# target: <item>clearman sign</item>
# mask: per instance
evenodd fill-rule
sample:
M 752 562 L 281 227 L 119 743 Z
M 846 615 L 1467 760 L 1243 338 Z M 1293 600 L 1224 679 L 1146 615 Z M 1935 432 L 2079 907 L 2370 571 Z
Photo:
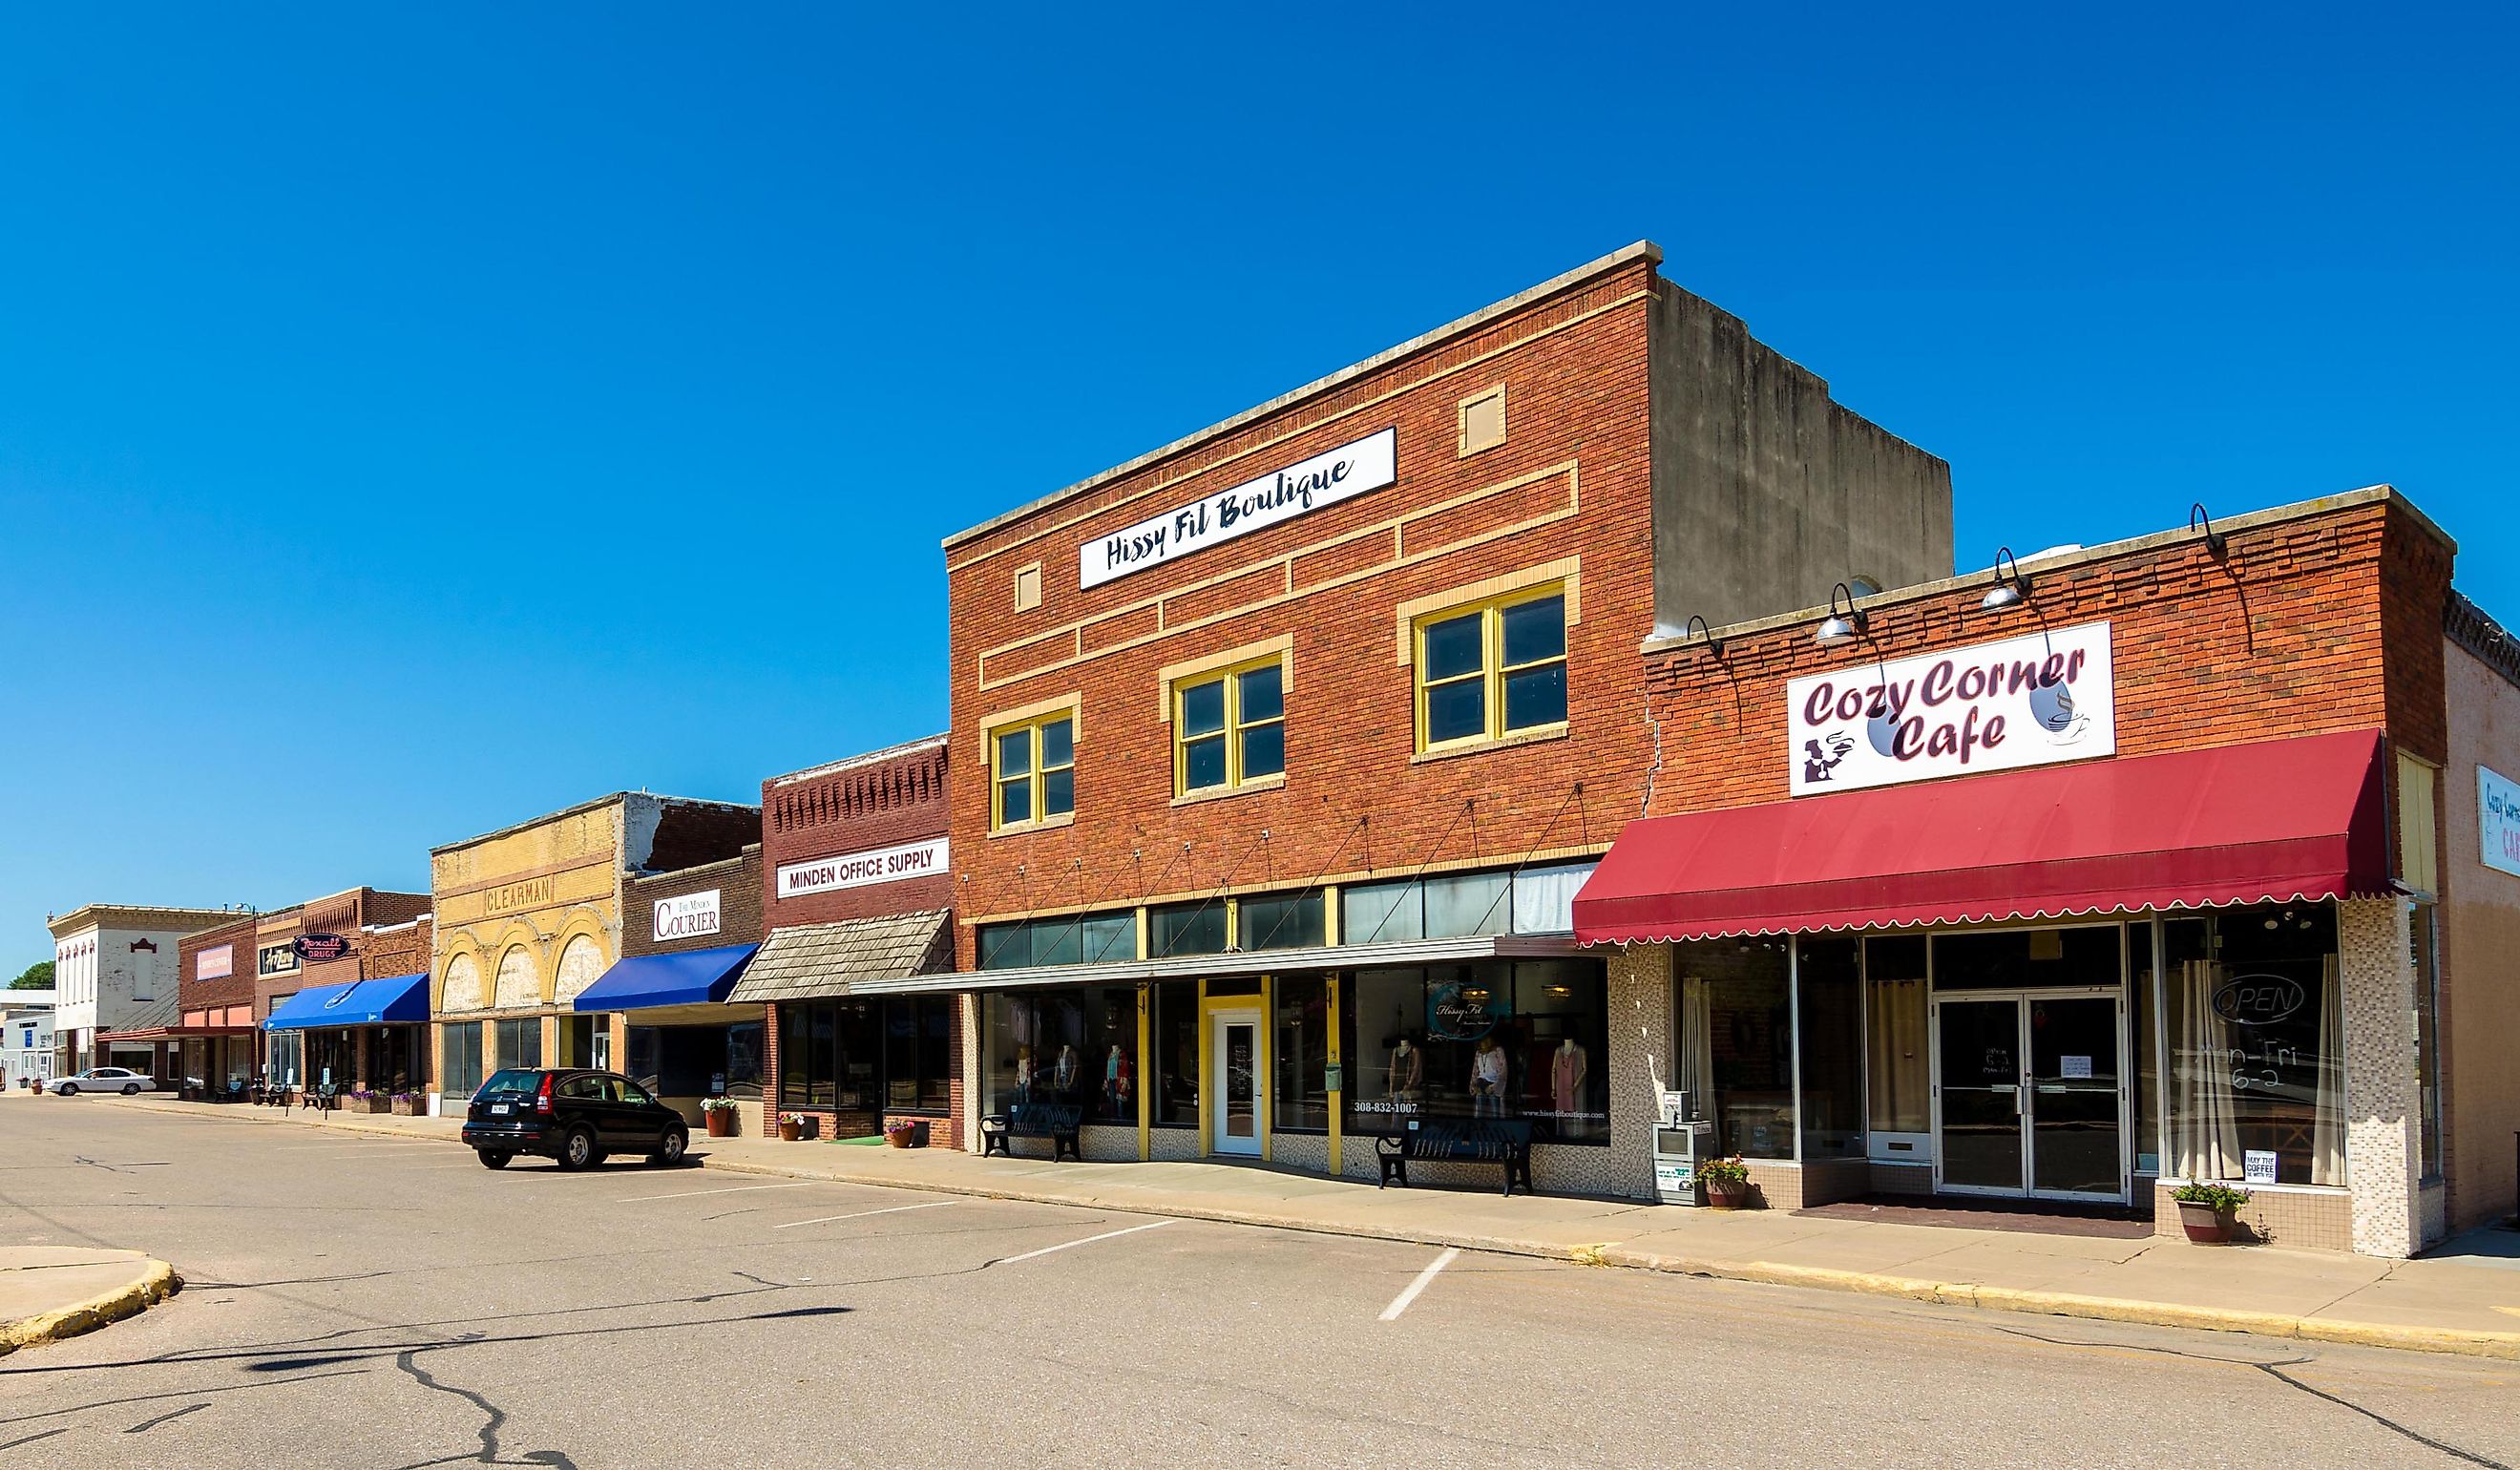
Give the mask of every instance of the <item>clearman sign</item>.
M 655 941 L 714 935 L 721 930 L 720 889 L 655 900 L 652 935 Z
M 2520 786 L 2482 765 L 2478 767 L 2481 859 L 2484 866 L 2509 874 L 2520 875 Z
M 776 894 L 783 899 L 948 872 L 948 840 L 940 838 L 891 848 L 782 866 L 776 872 Z
M 1088 542 L 1080 547 L 1080 587 L 1089 589 L 1390 484 L 1396 477 L 1396 429 L 1386 429 Z
M 1883 663 L 1861 664 L 1790 681 L 1787 687 L 1791 795 L 1800 796 L 2112 755 L 2115 747 L 2111 625 L 2102 622 Z

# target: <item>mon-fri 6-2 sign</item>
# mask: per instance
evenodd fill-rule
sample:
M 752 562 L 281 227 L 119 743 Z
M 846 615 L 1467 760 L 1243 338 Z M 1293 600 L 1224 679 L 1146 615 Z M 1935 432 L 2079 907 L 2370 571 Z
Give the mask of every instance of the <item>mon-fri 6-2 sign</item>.
M 1396 477 L 1396 429 L 1386 429 L 1168 511 L 1128 527 L 1085 542 L 1079 550 L 1080 588 L 1088 589 L 1267 527 L 1392 483 Z
M 2111 625 L 2101 622 L 1894 660 L 1864 662 L 1787 683 L 1790 794 L 1800 796 L 2112 755 L 2115 747 Z

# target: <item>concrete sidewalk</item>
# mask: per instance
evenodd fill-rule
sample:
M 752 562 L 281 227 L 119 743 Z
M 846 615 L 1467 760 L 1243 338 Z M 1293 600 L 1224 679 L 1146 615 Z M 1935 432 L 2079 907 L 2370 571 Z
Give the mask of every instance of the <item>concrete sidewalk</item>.
M 1908 1224 L 1763 1211 L 1722 1213 L 1564 1196 L 1513 1197 L 1454 1189 L 1392 1189 L 1261 1167 L 1197 1163 L 1087 1164 L 976 1158 L 948 1148 L 905 1150 L 855 1142 L 694 1138 L 693 1159 L 712 1169 L 1153 1214 L 1449 1246 L 1744 1280 L 1881 1294 L 1949 1305 L 2520 1359 L 2520 1270 L 2480 1256 L 2407 1262 L 2269 1247 L 2204 1249 L 2167 1236 L 2131 1239 Z M 268 1112 L 254 1107 L 114 1098 L 63 1104 L 123 1106 L 453 1142 L 456 1120 Z
M 57 1246 L 0 1246 L 0 1356 L 41 1342 L 77 1335 L 137 1312 L 180 1289 L 181 1280 L 168 1265 L 138 1252 Z

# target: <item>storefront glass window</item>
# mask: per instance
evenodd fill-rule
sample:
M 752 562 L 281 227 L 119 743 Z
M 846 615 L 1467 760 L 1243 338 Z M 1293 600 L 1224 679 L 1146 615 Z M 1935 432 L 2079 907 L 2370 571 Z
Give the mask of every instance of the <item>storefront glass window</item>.
M 2329 1185 L 2345 1183 L 2342 1011 L 2333 905 L 2318 904 L 2238 909 L 2165 920 L 2169 1168 L 2175 1177 L 2198 1180 Z
M 1221 899 L 1153 909 L 1149 911 L 1148 941 L 1152 958 L 1224 953 L 1228 949 L 1227 906 Z
M 542 1023 L 538 1017 L 496 1021 L 495 1062 L 502 1069 L 536 1069 L 542 1065 Z
M 1405 941 L 1424 938 L 1422 894 L 1418 884 L 1413 881 L 1347 885 L 1342 891 L 1341 937 L 1344 944 L 1355 945 Z
M 1109 913 L 1065 916 L 983 926 L 976 937 L 980 969 L 1019 968 L 1040 965 L 1105 962 L 1136 958 L 1136 917 L 1133 910 Z
M 1606 1000 L 1603 968 L 1594 959 L 1462 964 L 1360 971 L 1351 977 L 1343 1010 L 1346 1129 L 1361 1134 L 1398 1133 L 1411 1117 L 1523 1117 L 1534 1121 L 1536 1141 L 1606 1143 Z
M 1800 941 L 1796 968 L 1799 1008 L 1796 1031 L 1799 1053 L 1801 1155 L 1805 1160 L 1861 1157 L 1865 1150 L 1863 1085 L 1862 988 L 1859 940 L 1851 938 L 1807 938 Z
M 1252 951 L 1314 947 L 1324 944 L 1324 899 L 1319 892 L 1287 897 L 1242 899 L 1238 903 L 1241 950 Z
M 302 1036 L 294 1030 L 269 1033 L 267 1047 L 266 1084 L 275 1087 L 301 1087 L 304 1073 Z M 478 1077 L 477 1055 L 472 1083 L 477 1087 Z M 451 1032 L 465 1028 L 450 1028 Z
M 441 1036 L 444 1070 L 442 1091 L 449 1096 L 468 1097 L 477 1090 L 483 1078 L 483 1022 L 450 1024 L 444 1027 Z
M 1424 913 L 1423 933 L 1428 939 L 1501 933 L 1509 925 L 1510 910 L 1507 897 L 1510 879 L 1506 871 L 1445 875 L 1424 880 L 1423 889 Z
M 884 1104 L 881 1077 L 885 1061 L 884 1005 L 913 1005 L 939 998 L 905 998 L 891 1002 L 854 1001 L 788 1002 L 780 1007 L 780 1088 L 783 1107 L 831 1107 L 842 1111 L 874 1112 Z M 757 1046 L 729 1027 L 730 1091 L 737 1089 L 735 1051 Z M 946 1078 L 924 1078 L 914 1071 L 909 1089 L 914 1097 L 951 1082 Z M 950 1034 L 952 1001 L 943 1001 Z M 906 1048 L 913 1065 L 919 1061 L 917 1047 Z
M 1719 1149 L 1749 1158 L 1791 1159 L 1796 1144 L 1790 999 L 1786 941 L 1763 938 L 1689 942 L 1673 946 L 1678 1007 L 1679 1086 L 1694 1093 L 1700 1111 L 1718 1124 Z
M 2159 976 L 2156 959 L 2156 928 L 2151 924 L 2131 926 L 2127 932 L 2134 982 L 2130 1017 L 2129 1055 L 2137 1086 L 2134 1101 L 2135 1174 L 2158 1177 L 2161 1167 L 2162 1093 L 2159 1047 Z
M 2061 987 L 2116 988 L 2122 983 L 2121 927 L 2112 925 L 1939 934 L 1932 937 L 1933 987 L 1938 991 Z
M 1199 1117 L 1198 1023 L 1199 1019 L 1198 989 L 1195 981 L 1168 981 L 1153 987 L 1152 1044 L 1156 1064 L 1153 1121 L 1156 1126 L 1197 1127 Z
M 1930 1130 L 1930 1097 L 1926 940 L 1920 935 L 1868 938 L 1864 943 L 1868 999 L 1868 1123 L 1873 1133 L 1925 1135 Z M 1930 1153 L 1917 1149 L 1883 1154 L 1894 1159 L 1908 1153 L 1919 1163 L 1929 1162 Z
M 1274 1081 L 1274 1127 L 1280 1131 L 1327 1132 L 1328 1124 L 1326 1073 L 1328 1054 L 1328 1012 L 1327 985 L 1320 977 L 1287 977 L 1276 981 L 1273 1059 Z
M 1569 933 L 1572 929 L 1571 907 L 1574 895 L 1598 864 L 1587 861 L 1530 869 L 1438 875 L 1421 879 L 1348 885 L 1341 892 L 1341 942 L 1350 945 L 1478 935 Z
M 1060 1102 L 1082 1106 L 1087 1123 L 1136 1126 L 1137 1033 L 1135 986 L 995 994 L 984 997 L 988 1038 L 988 1111 L 1000 1112 L 1020 1103 Z
M 1573 932 L 1571 905 L 1576 894 L 1598 865 L 1595 860 L 1577 863 L 1520 869 L 1511 875 L 1511 930 L 1517 934 L 1557 934 Z
M 950 1108 L 953 998 L 941 996 L 892 998 L 881 1002 L 881 1023 L 883 1035 L 884 1105 L 887 1111 L 947 1112 Z

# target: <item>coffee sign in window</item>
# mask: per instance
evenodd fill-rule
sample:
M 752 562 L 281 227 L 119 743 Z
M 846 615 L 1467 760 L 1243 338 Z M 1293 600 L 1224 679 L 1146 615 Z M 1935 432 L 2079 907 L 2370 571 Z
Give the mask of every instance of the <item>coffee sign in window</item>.
M 2111 755 L 2116 750 L 2111 624 L 2100 622 L 1886 662 L 1868 661 L 1790 681 L 1786 688 L 1791 795 L 1802 796 Z

